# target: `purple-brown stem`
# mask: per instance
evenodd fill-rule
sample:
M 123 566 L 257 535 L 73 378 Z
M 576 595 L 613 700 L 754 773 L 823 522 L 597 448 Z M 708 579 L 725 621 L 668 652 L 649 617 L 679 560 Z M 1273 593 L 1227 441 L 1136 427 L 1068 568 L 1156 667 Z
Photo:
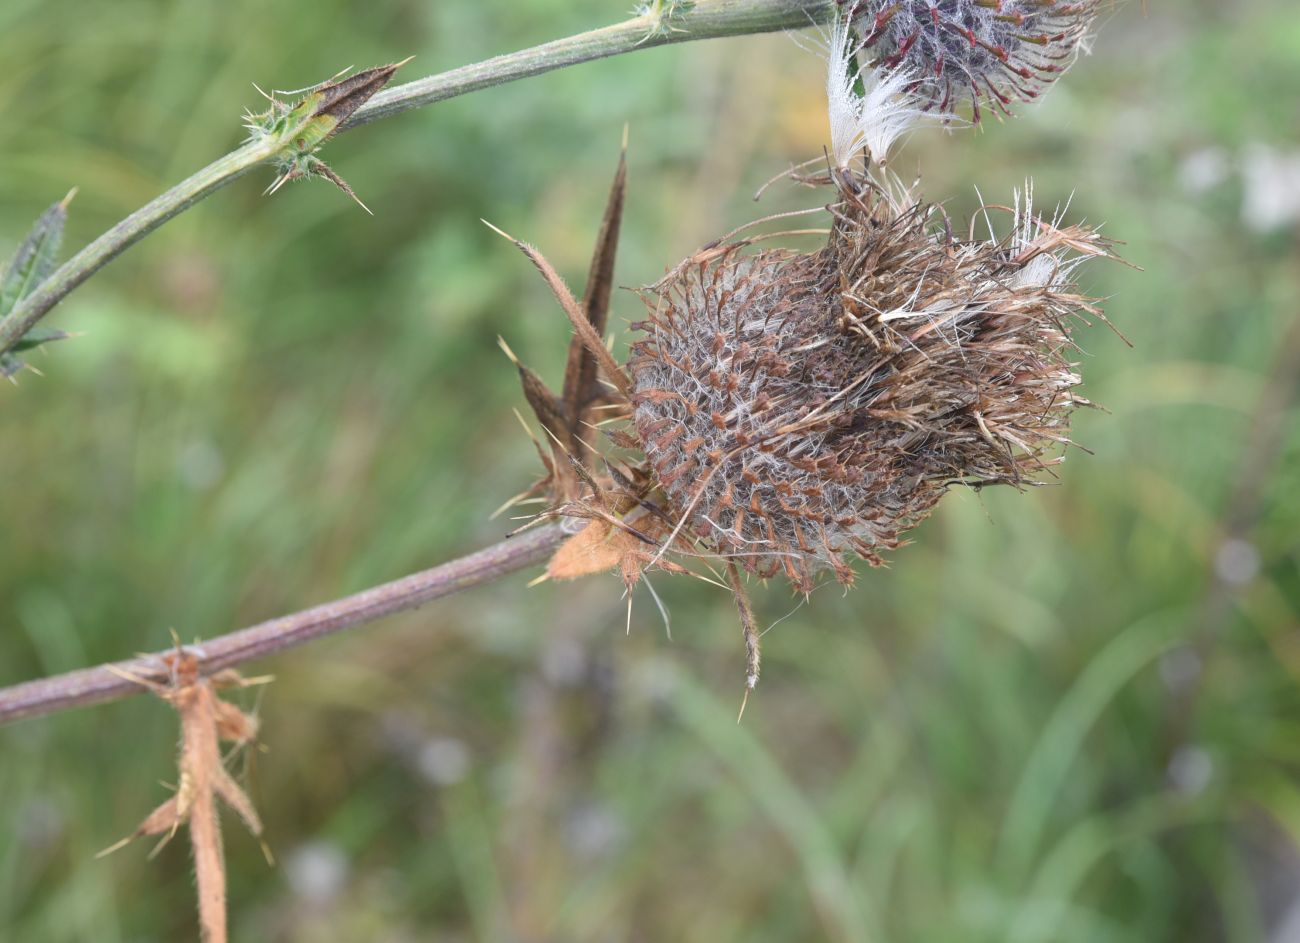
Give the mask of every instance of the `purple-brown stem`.
M 302 611 L 270 620 L 208 640 L 200 645 L 202 670 L 205 674 L 301 645 L 311 640 L 402 611 L 411 610 L 433 600 L 488 583 L 546 559 L 566 537 L 558 525 L 547 525 L 524 533 L 447 563 Z M 161 652 L 92 668 L 83 669 L 0 689 L 0 725 L 68 709 L 120 699 L 147 690 L 130 677 L 157 678 L 164 665 Z

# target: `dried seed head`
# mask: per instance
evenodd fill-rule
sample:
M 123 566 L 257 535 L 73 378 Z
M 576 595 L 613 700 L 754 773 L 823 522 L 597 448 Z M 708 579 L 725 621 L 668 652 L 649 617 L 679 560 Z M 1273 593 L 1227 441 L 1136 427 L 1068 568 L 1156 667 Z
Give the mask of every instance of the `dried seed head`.
M 1017 197 L 1012 234 L 1004 239 L 958 241 L 937 209 L 849 169 L 833 172 L 839 191 L 829 243 L 817 252 L 762 251 L 746 255 L 743 244 L 724 245 L 687 260 L 645 293 L 650 315 L 627 363 L 634 383 L 633 421 L 659 487 L 693 536 L 762 577 L 785 574 L 799 591 L 811 589 L 818 571 L 831 569 L 843 584 L 854 578 L 845 556 L 855 554 L 874 564 L 929 512 L 950 484 L 1024 483 L 1057 460 L 1052 448 L 1066 442 L 1078 376 L 1071 363 L 1070 321 L 1096 308 L 1073 287 L 1070 274 L 1084 256 L 1106 254 L 1098 234 L 1082 227 L 1063 228 L 1034 216 L 1029 192 Z
M 971 102 L 974 120 L 979 121 L 981 101 L 989 102 L 1006 114 L 1011 102 L 1033 100 L 1074 62 L 1097 11 L 1099 0 L 837 0 L 842 12 L 861 36 L 862 46 L 873 54 L 872 65 L 891 71 L 898 70 L 917 78 L 912 91 L 930 108 L 950 114 L 963 99 Z

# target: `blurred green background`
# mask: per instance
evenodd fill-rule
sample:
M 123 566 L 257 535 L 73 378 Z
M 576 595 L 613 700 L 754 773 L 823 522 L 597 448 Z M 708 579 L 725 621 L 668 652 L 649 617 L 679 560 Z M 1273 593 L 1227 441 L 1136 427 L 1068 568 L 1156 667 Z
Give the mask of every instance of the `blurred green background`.
M 1040 106 L 975 133 L 918 132 L 895 165 L 960 218 L 1034 175 L 1040 206 L 1073 198 L 1071 218 L 1100 222 L 1142 272 L 1098 263 L 1082 274 L 1134 348 L 1100 326 L 1083 332 L 1085 393 L 1108 410 L 1084 413 L 1059 488 L 951 494 L 887 570 L 865 572 L 851 594 L 828 586 L 801 607 L 781 585 L 758 592 L 765 637 L 765 678 L 736 726 L 744 660 L 728 594 L 690 580 L 655 579 L 673 615 L 671 642 L 645 593 L 637 594 L 629 636 L 617 578 L 525 588 L 529 574 L 251 666 L 278 676 L 259 701 L 266 745 L 247 777 L 280 863 L 272 870 L 234 820 L 227 821 L 233 939 L 289 941 L 1009 941 L 1300 940 L 1300 430 L 1295 399 L 1300 368 L 1300 20 L 1292 0 L 1155 0 L 1108 14 L 1094 49 Z M 537 245 L 580 287 L 624 124 L 630 125 L 630 185 L 617 282 L 643 285 L 698 245 L 761 213 L 812 205 L 821 195 L 779 185 L 756 207 L 755 187 L 826 144 L 821 62 L 778 34 L 654 49 L 513 84 L 384 121 L 333 141 L 326 156 L 377 214 L 371 219 L 326 183 L 299 183 L 263 199 L 269 169 L 243 178 L 136 247 L 67 300 L 48 322 L 85 335 L 53 348 L 0 401 L 0 682 L 7 684 L 167 645 L 169 628 L 203 638 L 359 589 L 495 541 L 510 524 L 488 515 L 536 476 L 536 460 L 511 411 L 523 403 L 497 334 L 553 382 L 562 368 L 568 327 L 532 267 L 479 217 Z M 41 210 L 78 184 L 67 240 L 72 250 L 238 141 L 240 110 L 259 101 L 250 83 L 286 89 L 415 53 L 407 80 L 623 18 L 627 0 L 275 2 L 4 0 L 0 17 L 0 248 L 6 256 Z M 196 935 L 188 849 L 179 839 L 150 863 L 144 841 L 102 861 L 93 854 L 132 829 L 174 778 L 175 715 L 155 700 L 138 698 L 0 729 L 0 938 L 30 943 L 188 940 Z M 614 324 L 639 319 L 640 302 L 626 291 L 614 298 Z

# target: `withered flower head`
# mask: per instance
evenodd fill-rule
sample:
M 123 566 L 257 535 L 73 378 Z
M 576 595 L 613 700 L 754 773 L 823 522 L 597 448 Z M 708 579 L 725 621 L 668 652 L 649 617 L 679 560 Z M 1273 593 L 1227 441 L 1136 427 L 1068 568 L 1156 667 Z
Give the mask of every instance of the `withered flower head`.
M 1015 211 L 1014 233 L 1001 241 L 958 240 L 935 208 L 852 170 L 837 170 L 833 225 L 825 248 L 807 254 L 772 249 L 746 254 L 744 242 L 722 245 L 688 259 L 645 293 L 650 314 L 630 355 L 635 429 L 664 496 L 693 537 L 763 578 L 783 573 L 802 592 L 811 589 L 819 570 L 831 570 L 842 583 L 852 582 L 849 554 L 876 564 L 953 484 L 1022 483 L 1059 460 L 1053 448 L 1067 442 L 1069 414 L 1077 403 L 1070 320 L 1095 309 L 1069 278 L 1079 259 L 1106 252 L 1096 232 L 1080 227 L 1059 228 L 1034 216 L 1028 192 Z
M 1004 114 L 1014 100 L 1033 100 L 1072 64 L 1096 14 L 1099 0 L 836 0 L 843 14 L 861 37 L 861 48 L 872 54 L 872 65 L 889 71 L 900 70 L 913 78 L 913 92 L 931 108 L 950 113 L 964 100 L 971 102 L 974 120 L 979 121 L 981 101 L 990 102 Z
M 1077 404 L 1072 323 L 1103 314 L 1071 279 L 1077 264 L 1108 249 L 1096 230 L 1036 216 L 1029 187 L 1008 207 L 985 207 L 984 218 L 1001 209 L 1013 220 L 1004 238 L 958 238 L 943 213 L 885 174 L 832 163 L 817 182 L 834 187 L 828 241 L 814 252 L 755 248 L 750 239 L 722 239 L 682 262 L 642 294 L 649 311 L 624 367 L 615 362 L 602 338 L 624 182 L 621 163 L 593 262 L 586 301 L 576 300 L 538 251 L 516 240 L 548 282 L 576 330 L 563 395 L 552 394 L 535 374 L 520 365 L 525 393 L 552 446 L 542 457 L 548 473 L 529 493 L 548 497 L 548 516 L 577 526 L 547 567 L 550 578 L 569 579 L 613 568 L 631 588 L 651 565 L 677 572 L 691 555 L 722 560 L 739 609 L 747 650 L 746 689 L 758 681 L 758 633 L 739 570 L 765 578 L 782 575 L 800 592 L 810 592 L 822 572 L 851 584 L 853 556 L 877 566 L 952 485 L 1028 484 L 1060 461 Z M 603 456 L 589 434 L 604 425 L 616 453 Z

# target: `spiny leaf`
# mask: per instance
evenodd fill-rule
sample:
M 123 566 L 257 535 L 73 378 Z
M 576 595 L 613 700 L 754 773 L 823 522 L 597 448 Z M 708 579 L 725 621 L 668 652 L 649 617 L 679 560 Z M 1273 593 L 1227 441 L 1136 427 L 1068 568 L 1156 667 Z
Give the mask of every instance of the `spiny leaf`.
M 28 369 L 38 374 L 41 372 L 13 354 L 15 352 L 32 350 L 44 344 L 66 339 L 77 335 L 55 329 L 34 328 L 15 344 L 11 351 L 0 355 L 0 378 L 16 383 L 15 376 L 24 369 Z
M 37 220 L 0 278 L 0 316 L 6 315 L 48 276 L 56 261 L 67 216 L 67 207 L 76 192 L 75 188 L 61 201 L 48 208 Z
M 26 334 L 12 347 L 12 351 L 17 352 L 34 349 L 42 345 L 73 337 L 71 333 L 55 329 L 43 328 L 34 328 Z
M 271 107 L 262 114 L 245 114 L 251 142 L 272 138 L 279 149 L 272 159 L 278 175 L 265 192 L 268 196 L 290 181 L 316 176 L 327 179 L 356 202 L 367 212 L 371 212 L 346 182 L 316 155 L 321 146 L 367 101 L 386 85 L 396 70 L 411 59 L 397 63 L 369 69 L 345 79 L 327 81 L 309 89 L 307 95 L 291 106 L 263 92 L 271 102 Z
M 14 377 L 26 367 L 24 361 L 9 354 L 0 354 L 0 379 L 10 380 L 16 383 Z

